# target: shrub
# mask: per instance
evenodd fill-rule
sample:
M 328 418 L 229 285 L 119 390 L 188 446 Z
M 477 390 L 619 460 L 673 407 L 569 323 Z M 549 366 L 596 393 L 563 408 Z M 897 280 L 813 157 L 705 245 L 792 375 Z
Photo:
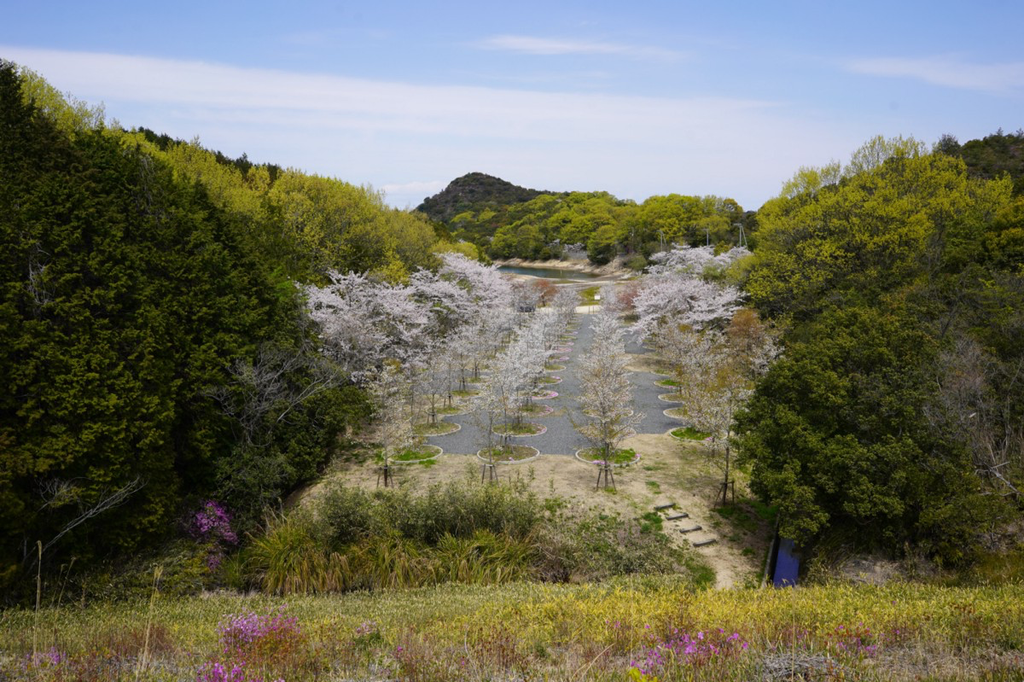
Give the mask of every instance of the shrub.
M 449 581 L 490 584 L 534 578 L 550 581 L 597 580 L 616 575 L 671 572 L 692 568 L 650 518 L 625 521 L 615 516 L 562 514 L 559 505 L 541 501 L 521 484 L 509 486 L 455 482 L 434 486 L 419 496 L 404 490 L 380 490 L 369 493 L 336 485 L 317 498 L 312 506 L 273 522 L 241 559 L 229 560 L 234 584 L 255 584 L 272 594 L 319 593 L 335 591 L 416 587 Z
M 591 581 L 604 579 L 617 575 L 660 573 L 674 572 L 685 563 L 681 551 L 674 548 L 664 534 L 646 522 L 636 519 L 627 520 L 601 513 L 568 518 L 549 525 L 539 539 L 539 554 L 544 558 L 539 572 L 545 579 L 559 581 Z
M 646 258 L 641 254 L 638 253 L 631 256 L 624 261 L 624 266 L 636 272 L 640 272 L 647 266 L 648 262 Z
M 254 542 L 249 551 L 249 566 L 264 591 L 275 594 L 318 593 L 343 590 L 349 587 L 349 570 L 347 557 L 331 551 L 328 547 L 317 541 L 313 531 L 313 525 L 306 515 L 296 514 L 291 517 L 274 522 L 265 535 Z
M 341 485 L 331 485 L 318 500 L 317 509 L 318 521 L 323 525 L 320 530 L 324 537 L 334 543 L 343 545 L 358 541 L 371 531 L 373 520 L 371 512 L 372 500 L 370 495 L 359 489 L 345 487 Z

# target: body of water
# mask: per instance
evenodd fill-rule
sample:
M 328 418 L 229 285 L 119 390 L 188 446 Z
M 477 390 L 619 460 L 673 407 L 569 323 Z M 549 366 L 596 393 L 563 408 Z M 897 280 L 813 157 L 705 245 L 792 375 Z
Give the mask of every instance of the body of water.
M 530 276 L 539 278 L 556 279 L 579 280 L 583 281 L 587 280 L 596 279 L 599 275 L 567 269 L 559 268 L 525 267 L 519 266 L 500 266 L 498 271 L 506 273 Z

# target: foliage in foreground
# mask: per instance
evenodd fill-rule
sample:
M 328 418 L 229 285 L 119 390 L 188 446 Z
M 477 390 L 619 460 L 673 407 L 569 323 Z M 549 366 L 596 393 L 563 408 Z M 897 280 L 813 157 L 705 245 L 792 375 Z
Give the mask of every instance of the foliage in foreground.
M 286 606 L 280 598 L 213 595 L 200 599 L 158 599 L 150 616 L 147 602 L 45 610 L 39 613 L 35 656 L 33 652 L 33 612 L 22 610 L 0 613 L 0 676 L 16 680 L 103 679 L 192 680 L 303 680 L 320 679 L 483 680 L 487 679 L 702 680 L 1020 680 L 1024 673 L 1024 589 L 1019 585 L 991 588 L 954 589 L 902 584 L 883 587 L 821 586 L 789 590 L 694 591 L 678 580 L 633 578 L 602 585 L 555 585 L 519 583 L 502 586 L 443 586 L 378 594 L 357 593 L 336 597 L 289 596 Z

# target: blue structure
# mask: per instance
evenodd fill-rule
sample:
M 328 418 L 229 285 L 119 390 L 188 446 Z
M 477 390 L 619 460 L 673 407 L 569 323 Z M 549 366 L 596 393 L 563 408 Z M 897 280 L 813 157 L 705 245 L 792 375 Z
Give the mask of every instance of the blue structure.
M 795 552 L 794 542 L 789 539 L 776 538 L 775 549 L 770 563 L 771 568 L 772 584 L 776 587 L 787 587 L 796 585 L 800 565 L 800 561 Z

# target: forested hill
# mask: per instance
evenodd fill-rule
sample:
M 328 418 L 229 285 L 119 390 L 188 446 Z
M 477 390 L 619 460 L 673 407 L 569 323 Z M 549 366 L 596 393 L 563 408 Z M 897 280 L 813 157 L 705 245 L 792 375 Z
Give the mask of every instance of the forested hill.
M 433 196 L 426 198 L 416 210 L 423 213 L 432 219 L 446 224 L 456 216 L 467 211 L 476 212 L 488 209 L 494 210 L 511 204 L 527 202 L 543 194 L 553 193 L 520 187 L 497 177 L 478 172 L 472 172 L 453 180 L 444 190 Z
M 548 192 L 522 188 L 495 177 L 479 173 L 471 173 L 456 179 L 440 194 L 427 198 L 416 210 L 436 222 L 442 222 L 453 239 L 472 243 L 479 251 L 495 258 L 548 259 L 562 257 L 568 244 L 583 244 L 591 261 L 602 265 L 617 256 L 625 256 L 627 264 L 637 269 L 643 268 L 651 254 L 664 248 L 666 244 L 714 245 L 756 244 L 760 212 L 745 211 L 732 198 L 670 194 L 651 197 L 641 203 L 617 198 L 607 192 Z M 1001 130 L 983 138 L 960 143 L 953 135 L 944 135 L 934 147 L 934 152 L 962 160 L 970 177 L 992 181 L 1008 174 L 1015 195 L 1024 195 L 1024 129 L 1007 135 Z M 798 177 L 785 185 L 783 192 L 800 191 L 807 179 Z M 831 182 L 826 171 L 819 181 Z
M 979 140 L 971 140 L 961 145 L 954 136 L 944 135 L 936 146 L 937 152 L 963 159 L 971 176 L 984 179 L 996 179 L 1005 173 L 1009 175 L 1013 183 L 1014 194 L 1024 195 L 1024 129 L 1020 129 L 1014 133 L 1006 134 L 1000 130 Z
M 749 231 L 753 214 L 746 214 L 733 199 L 710 196 L 689 196 L 674 194 L 652 197 L 640 204 L 628 199 L 620 199 L 605 191 L 556 193 L 522 188 L 497 178 L 480 173 L 470 173 L 455 180 L 442 192 L 425 200 L 416 210 L 432 220 L 443 224 L 453 239 L 473 244 L 479 251 L 495 258 L 551 259 L 563 256 L 565 245 L 583 245 L 591 262 L 602 264 L 619 255 L 630 256 L 630 266 L 641 269 L 650 254 L 672 243 L 706 244 L 739 243 L 741 225 Z

